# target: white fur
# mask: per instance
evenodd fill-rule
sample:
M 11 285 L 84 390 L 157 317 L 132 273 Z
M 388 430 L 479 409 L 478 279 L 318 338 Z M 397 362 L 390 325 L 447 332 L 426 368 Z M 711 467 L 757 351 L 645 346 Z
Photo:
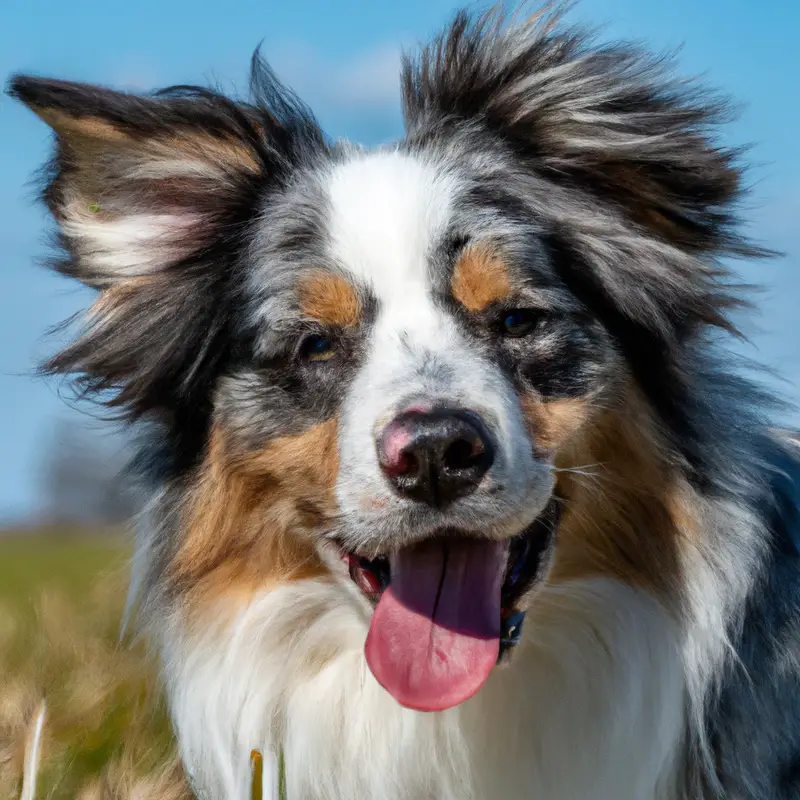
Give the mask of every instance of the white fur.
M 422 714 L 401 708 L 374 680 L 362 655 L 367 619 L 334 582 L 306 581 L 263 594 L 235 616 L 191 636 L 175 617 L 163 631 L 166 672 L 182 755 L 202 797 L 248 800 L 249 751 L 256 746 L 273 755 L 281 748 L 285 758 L 288 797 L 292 800 L 465 800 L 486 798 L 568 800 L 668 800 L 678 797 L 676 778 L 684 726 L 684 688 L 679 631 L 651 596 L 613 581 L 600 579 L 546 589 L 529 615 L 526 639 L 508 668 L 498 668 L 475 698 L 460 707 L 440 714 Z
M 763 521 L 753 512 L 731 502 L 701 502 L 699 496 L 696 500 L 699 520 L 705 535 L 701 538 L 687 537 L 680 551 L 684 578 L 682 589 L 683 594 L 684 636 L 682 647 L 690 730 L 693 738 L 695 768 L 713 783 L 716 773 L 710 744 L 706 736 L 705 716 L 707 704 L 728 661 L 736 656 L 728 635 L 731 623 L 740 624 L 747 597 L 761 574 L 755 565 L 761 565 L 770 538 L 765 534 Z
M 347 270 L 369 285 L 379 300 L 402 314 L 400 324 L 410 324 L 425 314 L 435 313 L 429 301 L 430 282 L 429 267 L 430 249 L 445 232 L 458 182 L 454 174 L 424 159 L 394 150 L 356 155 L 334 168 L 327 183 L 331 209 L 329 229 L 333 254 Z
M 35 800 L 38 773 L 41 754 L 44 725 L 46 717 L 46 704 L 43 699 L 38 707 L 27 738 L 24 755 L 23 782 L 20 796 L 20 800 Z
M 73 241 L 95 274 L 113 280 L 152 274 L 185 255 L 195 242 L 187 242 L 187 233 L 194 229 L 201 229 L 204 220 L 202 215 L 188 211 L 180 213 L 132 213 L 117 217 L 105 218 L 101 211 L 94 213 L 86 207 L 80 198 L 76 198 L 65 205 L 61 228 L 64 234 Z

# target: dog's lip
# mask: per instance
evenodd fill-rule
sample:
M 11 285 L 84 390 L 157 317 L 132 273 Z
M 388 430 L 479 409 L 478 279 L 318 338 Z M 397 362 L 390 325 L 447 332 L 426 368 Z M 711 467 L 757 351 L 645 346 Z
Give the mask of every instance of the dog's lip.
M 484 534 L 475 530 L 453 526 L 439 526 L 428 531 L 422 535 L 410 536 L 403 542 L 402 547 L 412 546 L 435 538 L 484 538 Z M 389 560 L 398 548 L 350 548 L 341 536 L 333 536 L 328 538 L 343 555 L 350 555 L 369 560 L 385 559 Z M 519 534 L 514 536 L 523 534 L 525 529 Z
M 504 611 L 512 610 L 517 602 L 541 577 L 543 562 L 559 522 L 561 513 L 561 503 L 555 495 L 533 522 L 509 539 L 508 558 L 501 598 Z M 352 580 L 370 602 L 376 604 L 391 581 L 390 561 L 391 551 L 366 553 L 362 551 L 348 549 L 340 538 L 331 539 L 349 571 Z M 440 527 L 428 534 L 424 539 L 459 537 L 481 538 L 481 533 L 452 527 Z

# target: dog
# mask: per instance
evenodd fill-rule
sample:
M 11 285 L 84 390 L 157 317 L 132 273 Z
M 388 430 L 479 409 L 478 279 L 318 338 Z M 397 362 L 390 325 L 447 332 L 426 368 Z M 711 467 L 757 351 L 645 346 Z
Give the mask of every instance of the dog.
M 635 45 L 602 43 L 567 24 L 557 10 L 513 20 L 497 10 L 458 14 L 438 38 L 403 62 L 405 137 L 374 151 L 326 138 L 309 110 L 255 54 L 248 103 L 203 88 L 175 87 L 146 97 L 27 75 L 14 77 L 9 90 L 55 130 L 55 148 L 42 195 L 59 228 L 58 270 L 98 291 L 79 334 L 44 366 L 144 430 L 138 466 L 150 498 L 138 528 L 132 585 L 136 617 L 158 650 L 182 759 L 198 798 L 248 798 L 253 749 L 263 754 L 266 781 L 281 779 L 291 800 L 478 800 L 483 798 L 569 800 L 781 799 L 800 797 L 800 450 L 790 434 L 774 429 L 776 402 L 738 369 L 726 348 L 743 298 L 724 261 L 770 255 L 743 236 L 737 211 L 744 192 L 740 153 L 719 143 L 726 104 Z

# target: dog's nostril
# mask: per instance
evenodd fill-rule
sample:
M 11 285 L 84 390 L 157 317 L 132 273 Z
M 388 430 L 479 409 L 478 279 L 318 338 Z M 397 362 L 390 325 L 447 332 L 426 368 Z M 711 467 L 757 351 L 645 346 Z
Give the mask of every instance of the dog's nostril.
M 485 447 L 480 439 L 473 439 L 475 440 L 458 439 L 447 447 L 443 455 L 443 459 L 445 467 L 451 470 L 465 470 L 477 466 L 485 453 Z
M 417 473 L 420 467 L 417 457 L 411 451 L 402 451 L 399 455 L 393 469 L 394 474 L 401 476 L 406 476 Z

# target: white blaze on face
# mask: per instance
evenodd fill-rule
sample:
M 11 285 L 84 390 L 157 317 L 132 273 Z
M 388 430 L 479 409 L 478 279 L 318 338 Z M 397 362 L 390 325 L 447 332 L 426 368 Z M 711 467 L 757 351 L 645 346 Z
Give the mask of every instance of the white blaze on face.
M 361 282 L 369 286 L 377 298 L 381 308 L 380 326 L 383 335 L 413 330 L 419 338 L 442 331 L 445 319 L 435 308 L 430 293 L 429 259 L 431 250 L 441 239 L 446 230 L 453 198 L 457 185 L 455 179 L 433 165 L 396 151 L 361 156 L 337 167 L 330 179 L 330 196 L 332 211 L 330 234 L 334 257 Z
M 436 360 L 463 347 L 452 321 L 434 302 L 431 292 L 430 255 L 445 234 L 454 194 L 457 188 L 456 181 L 441 170 L 416 158 L 396 152 L 385 152 L 360 157 L 337 168 L 330 181 L 331 217 L 330 232 L 333 255 L 353 276 L 358 283 L 369 287 L 378 302 L 378 316 L 371 334 L 364 378 L 373 389 L 388 392 L 390 383 L 408 395 L 447 386 L 425 387 L 415 375 L 424 365 L 424 359 Z M 388 412 L 403 397 L 372 391 L 369 399 L 361 396 L 378 415 Z M 372 407 L 372 403 L 382 404 L 383 408 Z
M 397 501 L 381 476 L 374 445 L 375 433 L 411 400 L 426 400 L 468 408 L 480 414 L 498 442 L 498 454 L 488 481 L 504 486 L 507 501 L 518 506 L 530 491 L 535 466 L 515 391 L 496 365 L 487 360 L 457 325 L 450 313 L 432 296 L 432 255 L 444 243 L 455 200 L 461 188 L 458 174 L 422 157 L 392 151 L 358 155 L 332 169 L 328 185 L 331 213 L 328 232 L 332 257 L 353 276 L 353 281 L 368 288 L 377 300 L 377 316 L 366 343 L 366 359 L 351 387 L 340 421 L 340 456 L 339 499 L 343 512 L 363 513 L 365 497 L 393 505 Z

